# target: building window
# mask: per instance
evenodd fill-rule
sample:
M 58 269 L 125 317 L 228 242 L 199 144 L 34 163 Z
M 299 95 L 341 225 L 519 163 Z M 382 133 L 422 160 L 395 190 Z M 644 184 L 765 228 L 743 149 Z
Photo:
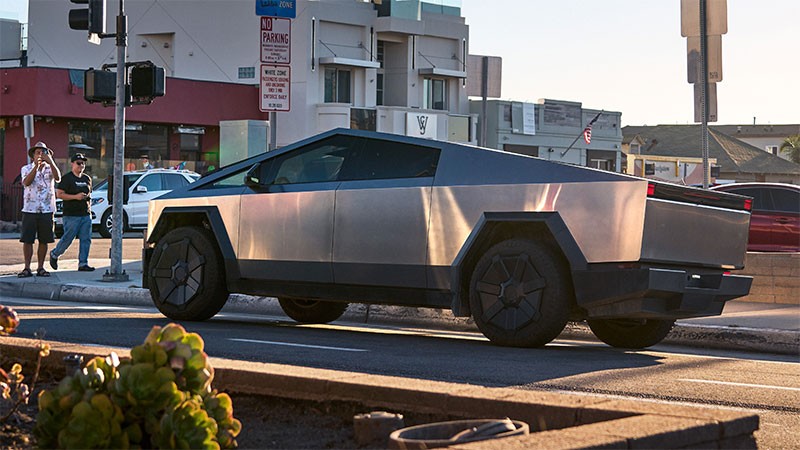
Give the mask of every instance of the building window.
M 445 79 L 431 78 L 425 78 L 423 85 L 423 109 L 443 110 L 447 110 L 447 101 L 446 97 L 447 87 L 447 82 Z
M 586 162 L 586 166 L 593 168 L 610 171 L 616 171 L 616 161 L 617 155 L 615 151 L 593 150 L 587 150 Z
M 181 161 L 200 161 L 201 139 L 201 135 L 191 134 L 180 134 L 180 157 Z
M 114 162 L 114 137 L 115 131 L 114 122 L 68 121 L 68 141 L 70 155 L 79 152 L 83 153 L 88 157 L 87 172 L 91 174 L 94 180 L 103 179 L 113 172 Z M 144 168 L 140 156 L 148 156 L 150 164 L 156 167 L 170 167 L 176 163 L 169 160 L 168 141 L 168 127 L 163 125 L 132 123 L 127 123 L 125 131 L 125 162 L 124 169 L 129 171 Z
M 375 109 L 357 108 L 351 108 L 351 119 L 350 128 L 355 129 L 372 131 L 376 131 L 376 124 L 377 112 Z
M 380 106 L 384 105 L 384 76 L 381 72 L 377 74 L 376 89 L 376 105 Z
M 324 102 L 329 103 L 351 103 L 351 71 L 330 67 L 325 68 L 324 93 Z
M 255 77 L 255 67 L 239 67 L 238 70 L 238 78 L 241 79 L 254 79 Z
M 382 68 L 383 67 L 385 58 L 385 41 L 380 40 L 379 39 L 377 43 L 377 47 L 376 56 L 377 62 L 381 63 Z

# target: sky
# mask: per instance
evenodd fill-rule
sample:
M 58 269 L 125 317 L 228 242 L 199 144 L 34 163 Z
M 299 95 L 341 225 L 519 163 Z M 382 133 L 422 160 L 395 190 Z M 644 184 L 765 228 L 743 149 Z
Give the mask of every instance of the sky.
M 587 108 L 622 112 L 622 125 L 688 124 L 694 121 L 693 86 L 687 82 L 686 39 L 680 35 L 680 0 L 462 0 L 462 14 L 470 28 L 470 53 L 503 57 L 502 99 L 530 102 L 543 98 L 580 102 Z M 800 36 L 797 23 L 800 12 L 800 0 L 727 0 L 728 32 L 722 36 L 722 80 L 717 86 L 719 124 L 798 124 L 800 119 Z M 27 0 L 1 0 L 0 16 L 27 22 Z
M 470 54 L 501 56 L 503 60 L 502 99 L 535 102 L 541 98 L 575 101 L 587 108 L 620 111 L 623 125 L 685 124 L 694 122 L 693 86 L 687 82 L 686 39 L 680 35 L 680 0 L 462 0 L 462 14 L 470 28 Z M 800 0 L 727 0 L 728 32 L 722 36 L 722 81 L 717 84 L 718 124 L 753 124 L 793 124 L 800 123 L 800 35 L 798 27 Z

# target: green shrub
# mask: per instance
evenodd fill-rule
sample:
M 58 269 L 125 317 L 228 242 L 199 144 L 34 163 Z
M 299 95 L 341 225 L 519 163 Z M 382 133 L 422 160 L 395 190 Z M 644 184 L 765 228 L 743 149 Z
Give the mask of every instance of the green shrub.
M 130 358 L 119 359 L 114 353 L 105 358 L 97 357 L 89 361 L 83 369 L 63 379 L 55 390 L 39 393 L 39 412 L 34 432 L 42 448 L 201 448 L 206 449 L 233 448 L 237 446 L 235 438 L 241 430 L 241 423 L 233 417 L 232 403 L 228 395 L 211 390 L 213 370 L 203 349 L 205 344 L 197 333 L 187 333 L 180 325 L 170 324 L 162 328 L 157 326 L 152 329 L 143 344 L 132 349 Z

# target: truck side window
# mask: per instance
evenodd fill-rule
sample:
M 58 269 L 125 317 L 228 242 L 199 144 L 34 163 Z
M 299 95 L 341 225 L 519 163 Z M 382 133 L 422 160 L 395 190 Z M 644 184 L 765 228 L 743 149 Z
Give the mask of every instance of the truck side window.
M 334 181 L 338 180 L 340 170 L 345 163 L 345 159 L 352 156 L 352 150 L 358 141 L 350 137 L 344 136 L 335 136 L 309 146 L 301 148 L 291 152 L 277 160 L 273 184 L 292 184 Z

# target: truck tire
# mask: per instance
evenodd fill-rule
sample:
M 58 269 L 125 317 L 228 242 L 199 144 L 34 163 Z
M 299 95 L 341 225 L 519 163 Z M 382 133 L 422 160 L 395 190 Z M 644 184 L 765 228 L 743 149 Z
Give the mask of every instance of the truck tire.
M 291 298 L 279 298 L 279 303 L 284 312 L 291 318 L 296 321 L 302 323 L 327 323 L 336 320 L 342 316 L 349 304 L 341 302 L 333 302 L 310 300 Z
M 648 347 L 657 344 L 665 338 L 674 325 L 675 320 L 639 319 L 587 319 L 588 325 L 597 338 L 611 346 L 620 348 L 639 349 Z
M 469 295 L 472 314 L 478 328 L 492 343 L 503 346 L 522 347 L 542 347 L 557 337 L 566 325 L 574 295 L 566 262 L 562 256 L 541 242 L 521 239 L 511 239 L 496 244 L 483 254 L 476 264 L 471 277 Z
M 148 284 L 153 302 L 162 314 L 173 320 L 201 321 L 212 317 L 221 310 L 228 298 L 223 260 L 216 243 L 212 237 L 199 227 L 181 227 L 170 231 L 157 241 L 148 267 Z

